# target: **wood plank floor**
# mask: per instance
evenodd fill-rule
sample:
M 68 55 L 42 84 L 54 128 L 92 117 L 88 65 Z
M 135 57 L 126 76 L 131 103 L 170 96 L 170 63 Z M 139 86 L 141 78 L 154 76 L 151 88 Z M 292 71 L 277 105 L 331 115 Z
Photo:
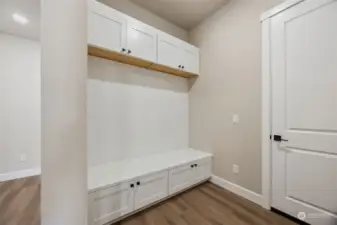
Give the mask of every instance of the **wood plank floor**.
M 264 209 L 261 207 L 226 190 L 218 187 L 210 183 L 206 183 L 157 205 L 117 223 L 116 225 L 295 225 L 295 223 L 279 215 Z
M 39 177 L 31 177 L 27 178 L 4 182 L 0 183 L 0 225 L 40 225 L 40 181 Z
M 114 225 L 296 225 L 293 222 L 272 212 L 266 210 L 259 206 L 229 192 L 210 183 L 206 183 L 186 192 L 121 221 Z M 0 183 L 0 225 L 40 225 L 40 181 L 38 177 L 32 177 L 18 180 Z

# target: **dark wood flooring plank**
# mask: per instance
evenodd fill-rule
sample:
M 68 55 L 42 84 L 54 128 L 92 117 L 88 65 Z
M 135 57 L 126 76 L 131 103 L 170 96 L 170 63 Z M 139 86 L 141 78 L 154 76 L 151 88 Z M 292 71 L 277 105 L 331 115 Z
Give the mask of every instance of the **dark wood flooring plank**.
M 213 224 L 231 224 L 235 222 L 236 221 L 238 225 L 248 225 L 243 221 L 237 220 L 236 217 L 235 212 L 228 207 L 225 207 L 218 202 L 213 199 L 212 199 L 205 195 L 200 191 L 200 187 L 190 192 L 187 192 L 186 195 L 182 196 L 183 199 L 190 204 L 190 206 L 196 209 L 200 215 L 201 215 L 207 220 Z
M 163 204 L 158 208 L 161 215 L 161 216 L 165 217 L 167 221 L 169 221 L 170 224 L 177 225 L 189 225 L 182 217 L 181 215 L 183 214 L 179 207 L 174 199 L 170 200 L 167 203 Z

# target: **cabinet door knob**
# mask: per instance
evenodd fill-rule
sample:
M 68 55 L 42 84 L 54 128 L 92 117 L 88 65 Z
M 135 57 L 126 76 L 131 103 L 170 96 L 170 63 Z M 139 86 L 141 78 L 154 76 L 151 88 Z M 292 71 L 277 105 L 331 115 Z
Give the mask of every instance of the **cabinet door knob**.
M 127 50 L 124 48 L 123 47 L 121 51 L 124 52 Z
M 196 167 L 198 167 L 198 164 L 195 164 Z
M 133 188 L 134 188 L 134 184 L 130 184 L 130 187 Z
M 178 68 L 181 68 L 183 66 L 179 65 Z
M 128 54 L 132 53 L 131 52 L 131 50 L 128 50 Z
M 140 184 L 139 180 L 137 183 L 138 187 Z
M 186 67 L 182 66 L 182 70 L 183 69 Z
M 191 168 L 195 167 L 193 166 L 195 165 L 191 165 Z

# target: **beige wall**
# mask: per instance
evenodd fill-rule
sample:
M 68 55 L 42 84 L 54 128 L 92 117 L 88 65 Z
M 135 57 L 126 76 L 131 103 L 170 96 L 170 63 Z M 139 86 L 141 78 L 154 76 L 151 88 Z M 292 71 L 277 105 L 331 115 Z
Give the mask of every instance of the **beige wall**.
M 158 29 L 159 29 L 176 37 L 183 40 L 188 41 L 188 32 L 185 30 L 175 25 L 160 17 L 141 7 L 135 4 L 128 0 L 97 0 L 119 11 L 137 19 Z
M 267 9 L 281 3 L 283 0 L 233 0 L 216 13 L 190 32 L 190 41 L 201 48 L 201 75 L 199 79 L 190 82 L 189 106 L 190 114 L 190 147 L 207 151 L 214 152 L 214 174 L 239 185 L 261 194 L 261 144 L 260 139 L 261 121 L 260 117 L 261 97 L 261 27 L 259 19 L 261 13 Z M 236 112 L 240 117 L 240 123 L 233 125 L 232 116 Z M 240 171 L 237 175 L 232 172 L 233 163 L 239 165 Z
M 40 167 L 41 135 L 41 93 L 40 88 L 41 84 L 40 67 L 40 43 L 15 36 L 5 34 L 0 32 L 0 113 L 0 181 L 7 178 L 6 174 L 26 170 L 34 170 L 38 171 Z

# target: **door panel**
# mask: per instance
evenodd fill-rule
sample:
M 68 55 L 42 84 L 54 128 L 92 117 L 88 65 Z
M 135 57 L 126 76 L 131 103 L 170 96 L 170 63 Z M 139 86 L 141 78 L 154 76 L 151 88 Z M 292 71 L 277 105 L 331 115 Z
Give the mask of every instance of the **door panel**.
M 130 55 L 133 56 L 144 59 L 149 61 L 154 62 L 156 61 L 157 53 L 157 34 L 155 29 L 137 21 L 129 19 L 127 25 L 127 48 L 131 51 Z
M 144 207 L 150 204 L 165 198 L 168 196 L 168 172 L 166 171 L 164 172 L 148 176 L 140 179 L 139 181 L 140 183 L 135 190 L 135 208 L 136 210 Z
M 178 65 L 182 65 L 182 55 L 183 53 L 178 40 L 168 35 L 164 34 L 160 34 L 158 37 L 158 63 L 164 65 L 177 69 L 179 69 Z
M 88 43 L 91 45 L 110 50 L 120 52 L 126 45 L 126 22 L 125 18 L 117 14 L 112 14 L 109 11 L 109 15 L 107 14 L 102 14 L 94 12 L 89 12 L 88 25 Z
M 337 2 L 330 0 L 307 0 L 271 18 L 271 59 L 272 81 L 272 134 L 280 134 L 284 139 L 289 140 L 281 143 L 273 142 L 272 147 L 272 206 L 281 210 L 295 217 L 300 213 L 305 214 L 304 221 L 316 225 L 331 225 L 337 223 L 337 178 L 336 174 L 337 156 L 337 65 L 336 61 L 337 55 L 337 47 L 335 40 L 337 40 Z
M 286 56 L 286 89 L 287 87 L 286 104 L 287 114 L 286 118 L 287 128 L 315 131 L 333 131 L 337 132 L 337 93 L 336 89 L 337 79 L 337 67 L 336 63 L 337 55 L 337 45 L 334 44 L 337 38 L 336 28 L 330 27 L 337 24 L 332 21 L 337 21 L 337 4 L 334 3 L 289 21 L 285 21 L 285 40 L 286 44 L 285 48 Z
M 288 175 L 286 181 L 288 193 L 287 192 L 288 197 L 299 200 L 318 207 L 322 207 L 322 209 L 327 211 L 337 213 L 337 196 L 336 192 L 337 188 L 337 157 L 332 157 L 325 154 L 309 154 L 305 152 L 296 150 L 288 150 L 286 154 L 287 173 Z
M 211 169 L 212 171 L 211 164 L 211 158 L 203 160 L 201 160 L 194 163 L 197 164 L 197 167 L 194 168 L 194 183 L 197 183 L 206 179 L 210 177 L 211 177 Z
M 125 183 L 118 185 L 102 190 L 89 194 L 89 202 L 90 200 L 89 207 L 90 207 L 89 214 L 89 218 L 90 224 L 95 225 L 102 225 L 109 222 L 114 220 L 129 213 L 133 211 L 134 207 L 134 190 L 130 186 L 131 182 Z
M 185 165 L 174 169 L 170 170 L 169 175 L 169 194 L 171 195 L 187 188 L 192 185 L 192 184 L 194 180 L 194 171 L 192 167 L 191 169 L 191 165 Z
M 198 50 L 191 46 L 188 46 L 187 43 L 185 48 L 182 48 L 182 60 L 181 64 L 185 67 L 184 68 L 183 70 L 189 72 L 197 74 L 199 74 L 199 50 Z
M 306 149 L 307 151 L 318 152 L 324 152 L 328 153 L 337 154 L 337 143 L 336 134 L 333 132 L 316 132 L 309 130 L 303 130 L 289 129 L 285 131 L 284 136 L 286 140 L 292 140 L 287 142 L 282 143 L 282 147 L 286 147 L 298 149 Z

